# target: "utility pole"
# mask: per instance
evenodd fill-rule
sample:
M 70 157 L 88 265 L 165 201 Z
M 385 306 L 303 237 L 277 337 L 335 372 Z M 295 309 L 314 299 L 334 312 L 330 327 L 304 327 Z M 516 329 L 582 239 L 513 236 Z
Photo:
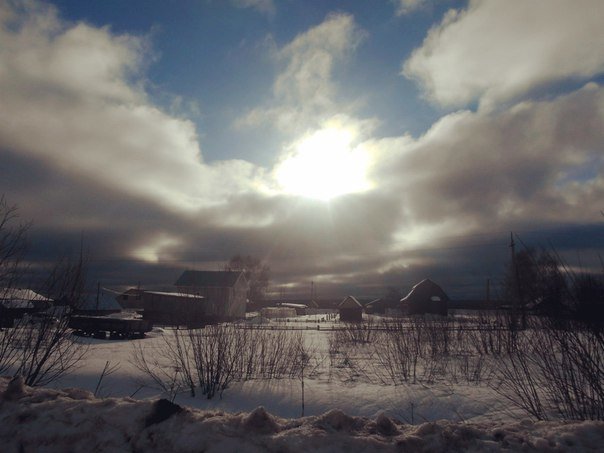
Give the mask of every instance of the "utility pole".
M 526 322 L 527 324 L 525 306 L 523 301 L 520 283 L 520 277 L 516 259 L 514 238 L 511 232 L 511 241 L 510 245 L 511 249 L 513 272 L 513 304 L 513 329 L 517 328 L 519 311 L 521 311 L 522 315 L 522 328 L 526 330 Z
M 511 262 L 512 268 L 512 278 L 513 282 L 512 287 L 512 305 L 511 330 L 517 330 L 518 312 L 518 275 L 515 256 L 515 244 L 513 234 L 511 231 L 510 236 Z
M 98 282 L 97 285 L 97 290 L 96 303 L 96 307 L 97 313 L 99 309 L 99 305 L 100 289 L 100 282 Z

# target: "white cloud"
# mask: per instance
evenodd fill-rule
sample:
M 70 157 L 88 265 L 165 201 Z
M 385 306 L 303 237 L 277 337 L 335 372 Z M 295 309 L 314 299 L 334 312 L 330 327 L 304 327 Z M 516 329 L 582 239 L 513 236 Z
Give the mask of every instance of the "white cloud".
M 496 228 L 528 222 L 537 225 L 595 221 L 604 193 L 604 88 L 592 83 L 575 92 L 549 101 L 520 103 L 506 110 L 491 113 L 462 111 L 443 117 L 423 136 L 416 140 L 406 138 L 381 140 L 366 144 L 377 157 L 374 178 L 382 183 L 381 190 L 399 193 L 409 221 L 419 227 L 455 221 L 457 234 L 492 227 Z
M 222 201 L 226 193 L 254 190 L 263 171 L 246 162 L 228 161 L 213 166 L 203 163 L 195 128 L 191 121 L 170 115 L 151 103 L 145 93 L 142 66 L 147 60 L 147 44 L 144 38 L 113 34 L 109 28 L 97 28 L 82 23 L 70 24 L 61 21 L 54 8 L 31 2 L 17 10 L 3 9 L 0 33 L 0 148 L 43 161 L 50 171 L 54 168 L 78 178 L 84 178 L 114 189 L 144 197 L 174 209 L 190 209 Z
M 291 42 L 274 53 L 279 64 L 286 63 L 276 78 L 273 87 L 273 99 L 269 104 L 252 110 L 238 120 L 238 125 L 251 126 L 266 122 L 277 124 L 280 129 L 298 133 L 312 127 L 316 127 L 327 118 L 343 111 L 345 108 L 341 103 L 336 106 L 337 91 L 332 79 L 335 63 L 345 58 L 356 46 L 363 37 L 363 33 L 356 27 L 353 17 L 347 14 L 331 15 L 322 23 L 299 35 Z
M 604 6 L 600 0 L 542 0 L 520 1 L 473 0 L 466 10 L 448 12 L 441 24 L 431 30 L 423 43 L 404 64 L 403 73 L 408 77 L 418 80 L 431 100 L 445 106 L 461 106 L 478 100 L 485 106 L 513 99 L 546 84 L 571 78 L 585 80 L 604 71 Z
M 274 14 L 276 9 L 275 5 L 273 0 L 231 0 L 235 5 L 242 8 L 253 8 L 263 13 L 270 15 Z
M 417 10 L 424 6 L 427 2 L 427 0 L 393 0 L 396 5 L 396 15 L 403 15 L 408 14 Z

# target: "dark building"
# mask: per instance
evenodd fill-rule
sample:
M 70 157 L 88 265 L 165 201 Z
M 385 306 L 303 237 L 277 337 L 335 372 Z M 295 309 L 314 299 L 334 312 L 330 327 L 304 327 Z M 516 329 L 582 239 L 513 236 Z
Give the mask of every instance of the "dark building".
M 400 301 L 403 313 L 411 315 L 420 314 L 433 314 L 447 316 L 449 298 L 440 286 L 429 279 L 424 279 L 413 287 L 407 296 Z
M 214 321 L 236 319 L 245 317 L 247 297 L 249 285 L 243 272 L 239 271 L 195 271 L 189 270 L 184 272 L 176 282 L 175 285 L 181 293 L 205 297 L 205 312 L 210 322 Z
M 349 322 L 361 322 L 362 320 L 363 307 L 359 301 L 355 297 L 351 296 L 347 296 L 338 306 L 340 321 Z
M 131 288 L 116 296 L 116 300 L 121 307 L 125 309 L 140 309 L 144 308 L 142 295 L 144 291 L 138 288 Z
M 212 320 L 212 314 L 208 312 L 205 297 L 196 295 L 172 292 L 142 291 L 141 298 L 144 306 L 143 319 L 151 322 L 155 324 L 179 326 L 179 325 L 193 327 L 200 326 L 207 323 Z

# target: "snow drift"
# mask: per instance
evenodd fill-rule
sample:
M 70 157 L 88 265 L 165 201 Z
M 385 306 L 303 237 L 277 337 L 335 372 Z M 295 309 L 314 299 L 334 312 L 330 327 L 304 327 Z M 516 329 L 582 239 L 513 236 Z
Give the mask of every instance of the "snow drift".
M 515 423 L 494 424 L 480 423 L 468 424 L 445 421 L 408 425 L 382 414 L 374 418 L 353 417 L 335 409 L 319 416 L 285 419 L 273 416 L 260 407 L 248 413 L 229 413 L 184 408 L 166 400 L 142 401 L 126 398 L 95 398 L 91 392 L 75 388 L 60 390 L 26 387 L 21 378 L 0 378 L 0 438 L 3 452 L 17 452 L 162 451 L 186 452 L 201 451 L 225 453 L 239 451 L 253 452 L 270 451 L 288 452 L 305 451 L 341 452 L 362 451 L 519 451 L 598 451 L 604 444 L 604 422 L 595 421 L 571 422 L 531 422 L 526 420 Z

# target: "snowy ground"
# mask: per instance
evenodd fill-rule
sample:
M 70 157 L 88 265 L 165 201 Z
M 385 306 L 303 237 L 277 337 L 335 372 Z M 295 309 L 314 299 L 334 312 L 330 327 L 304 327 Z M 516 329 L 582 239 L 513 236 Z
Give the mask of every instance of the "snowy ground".
M 381 413 L 373 417 L 354 417 L 334 408 L 320 415 L 289 419 L 273 416 L 260 406 L 251 412 L 233 413 L 182 408 L 163 400 L 136 400 L 129 398 L 96 399 L 90 392 L 79 389 L 56 390 L 23 386 L 22 381 L 0 378 L 0 438 L 4 452 L 77 452 L 106 451 L 185 452 L 202 451 L 223 453 L 276 451 L 283 452 L 312 451 L 322 452 L 381 451 L 548 451 L 600 451 L 604 441 L 604 422 L 550 422 L 466 423 L 443 421 L 409 425 Z
M 75 372 L 52 384 L 52 389 L 30 389 L 14 383 L 11 390 L 0 396 L 0 435 L 6 446 L 2 451 L 100 451 L 146 450 L 153 451 L 300 451 L 310 449 L 320 451 L 448 451 L 452 450 L 491 451 L 507 450 L 570 451 L 601 450 L 604 443 L 604 423 L 595 422 L 571 423 L 552 422 L 534 423 L 524 414 L 513 408 L 487 386 L 441 380 L 430 384 L 380 385 L 359 378 L 347 380 L 332 375 L 333 367 L 328 367 L 329 328 L 336 325 L 334 319 L 324 320 L 320 317 L 302 317 L 284 324 L 301 330 L 306 343 L 317 355 L 313 375 L 305 378 L 304 418 L 302 416 L 302 382 L 298 379 L 258 380 L 232 384 L 221 398 L 207 399 L 200 395 L 193 397 L 184 392 L 175 395 L 174 403 L 185 409 L 163 421 L 150 422 L 157 400 L 169 396 L 150 385 L 148 378 L 140 373 L 132 363 L 134 346 L 141 343 L 150 352 L 172 336 L 169 329 L 156 329 L 143 339 L 130 341 L 76 338 L 90 347 L 86 358 Z M 100 381 L 101 374 L 107 362 L 114 371 Z M 0 393 L 5 391 L 9 380 L 0 378 Z M 170 413 L 171 403 L 164 399 L 167 406 L 159 408 Z
M 427 386 L 423 384 L 382 385 L 353 380 L 346 382 L 329 376 L 324 372 L 305 380 L 304 415 L 319 415 L 331 409 L 338 409 L 355 416 L 373 417 L 382 412 L 407 423 L 415 423 L 445 419 L 455 421 L 503 421 L 515 419 L 520 415 L 489 388 L 471 384 L 441 382 Z M 153 387 L 148 379 L 138 371 L 132 363 L 133 346 L 138 342 L 150 349 L 162 343 L 163 337 L 170 334 L 169 330 L 157 329 L 142 340 L 98 340 L 87 338 L 77 340 L 89 343 L 90 349 L 86 358 L 76 372 L 52 384 L 52 388 L 78 387 L 95 393 L 101 397 L 134 397 L 138 399 L 169 397 Z M 222 398 L 207 399 L 202 396 L 191 397 L 184 391 L 176 396 L 174 401 L 183 406 L 232 412 L 250 411 L 261 405 L 274 415 L 282 417 L 300 417 L 302 413 L 302 393 L 300 379 L 280 379 L 268 381 L 250 381 L 232 384 L 224 393 Z M 316 330 L 316 323 L 311 323 L 312 330 L 302 330 L 307 344 L 323 357 L 319 360 L 327 362 L 328 323 L 321 323 L 322 330 Z M 99 378 L 107 361 L 113 367 L 118 367 L 114 373 L 103 379 L 98 389 Z M 304 318 L 287 324 L 296 327 L 307 327 Z M 324 362 L 320 367 L 328 367 Z

